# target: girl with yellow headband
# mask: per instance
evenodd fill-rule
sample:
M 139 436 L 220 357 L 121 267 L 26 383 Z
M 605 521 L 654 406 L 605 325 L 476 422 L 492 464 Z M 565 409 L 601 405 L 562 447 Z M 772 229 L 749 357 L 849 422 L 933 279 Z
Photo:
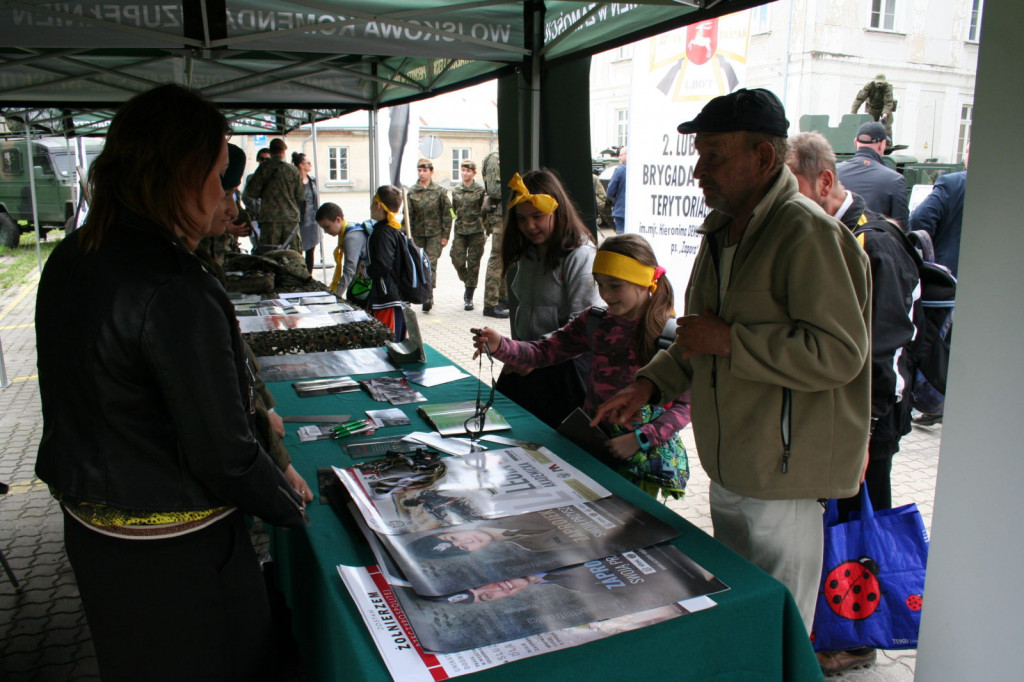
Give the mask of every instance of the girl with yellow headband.
M 584 408 L 591 415 L 601 403 L 632 382 L 635 374 L 655 355 L 657 341 L 667 321 L 674 316 L 672 287 L 646 239 L 633 233 L 608 238 L 602 243 L 593 262 L 592 273 L 607 309 L 592 306 L 547 338 L 528 342 L 511 340 L 486 327 L 473 333 L 478 354 L 484 350 L 484 343 L 495 358 L 514 366 L 524 368 L 543 367 L 578 357 L 589 357 L 590 369 Z M 687 393 L 677 402 L 664 408 L 647 405 L 642 408 L 639 421 L 627 429 L 616 425 L 608 425 L 607 453 L 593 453 L 656 499 L 659 491 L 666 497 L 681 498 L 689 475 L 687 454 L 678 432 L 690 422 L 689 397 Z M 547 390 L 556 392 L 557 387 L 551 385 Z
M 366 300 L 367 311 L 394 331 L 396 342 L 405 339 L 406 331 L 403 308 L 405 303 L 401 298 L 397 276 L 400 255 L 405 246 L 400 224 L 395 214 L 402 208 L 402 191 L 389 185 L 379 187 L 371 202 L 370 213 L 375 223 L 368 242 L 369 260 L 368 271 L 372 284 Z
M 511 339 L 523 341 L 537 340 L 565 325 L 571 317 L 600 301 L 590 270 L 597 250 L 592 235 L 583 222 L 556 174 L 549 169 L 527 171 L 521 178 L 517 172 L 509 183 L 512 193 L 506 214 L 501 246 L 503 276 L 507 282 L 511 315 Z M 553 428 L 585 401 L 588 363 L 580 358 L 525 373 L 505 365 L 496 388 Z

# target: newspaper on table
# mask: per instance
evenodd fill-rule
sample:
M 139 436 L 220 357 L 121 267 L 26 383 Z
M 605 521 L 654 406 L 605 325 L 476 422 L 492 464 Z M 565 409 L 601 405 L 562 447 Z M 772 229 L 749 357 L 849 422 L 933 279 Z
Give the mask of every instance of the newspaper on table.
M 599 500 L 496 519 L 491 519 L 419 533 L 394 535 L 380 534 L 379 539 L 418 595 L 438 596 L 497 581 L 550 570 L 665 542 L 677 536 L 678 530 L 615 495 Z
M 510 448 L 502 450 L 479 451 L 459 457 L 440 458 L 440 466 L 428 465 L 412 456 L 381 459 L 359 463 L 348 469 L 333 468 L 373 531 L 387 534 L 408 533 L 578 504 L 608 497 L 608 490 L 546 448 L 535 450 Z
M 392 590 L 417 640 L 425 650 L 444 653 L 476 648 L 626 615 L 725 590 L 727 586 L 671 545 L 658 545 L 565 567 L 492 583 L 441 597 L 421 597 L 410 588 L 393 586 Z
M 334 377 L 349 375 L 357 375 L 395 371 L 395 368 L 387 358 L 385 348 L 363 348 L 346 350 L 257 357 L 257 363 L 264 382 Z
M 258 332 L 277 331 L 296 329 L 308 329 L 333 326 L 337 324 L 330 314 L 324 313 L 311 313 L 305 314 L 285 314 L 271 315 L 243 316 L 238 317 L 239 326 L 242 334 Z
M 435 682 L 495 667 L 506 663 L 576 646 L 652 625 L 717 605 L 710 597 L 702 596 L 613 618 L 509 641 L 498 644 L 451 653 L 433 653 L 425 651 L 416 638 L 391 588 L 384 580 L 377 567 L 354 567 L 338 565 L 338 571 L 379 651 L 392 678 L 397 682 Z

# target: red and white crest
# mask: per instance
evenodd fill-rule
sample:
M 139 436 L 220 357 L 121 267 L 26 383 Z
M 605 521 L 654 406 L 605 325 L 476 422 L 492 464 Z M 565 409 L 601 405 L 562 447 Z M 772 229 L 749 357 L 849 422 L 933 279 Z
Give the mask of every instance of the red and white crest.
M 717 50 L 718 34 L 718 19 L 710 19 L 686 26 L 686 56 L 694 65 L 701 65 L 709 61 Z

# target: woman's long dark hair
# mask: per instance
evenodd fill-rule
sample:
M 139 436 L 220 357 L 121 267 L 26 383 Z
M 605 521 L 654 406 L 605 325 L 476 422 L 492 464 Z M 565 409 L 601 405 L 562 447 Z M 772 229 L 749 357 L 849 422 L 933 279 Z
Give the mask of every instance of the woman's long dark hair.
M 635 346 L 638 361 L 645 365 L 653 356 L 657 349 L 657 341 L 661 334 L 667 321 L 675 315 L 673 287 L 665 273 L 657 281 L 657 289 L 650 297 L 636 329 Z M 614 235 L 604 240 L 598 250 L 611 252 L 630 257 L 649 267 L 658 267 L 658 262 L 652 248 L 645 238 L 636 234 Z
M 554 171 L 543 168 L 527 172 L 522 178 L 527 189 L 534 194 L 547 194 L 555 198 L 559 205 L 554 214 L 554 228 L 548 243 L 548 248 L 544 258 L 545 269 L 553 271 L 558 265 L 560 260 L 569 252 L 588 242 L 594 242 L 594 237 L 582 221 L 576 207 L 565 190 L 560 180 Z M 512 265 L 520 259 L 531 242 L 526 237 L 517 227 L 515 209 L 506 210 L 501 250 L 502 266 L 502 276 L 504 277 Z
M 120 108 L 111 122 L 102 153 L 91 164 L 88 177 L 92 197 L 88 216 L 81 230 L 81 238 L 86 249 L 98 248 L 123 207 L 157 223 L 172 236 L 179 230 L 191 231 L 189 208 L 200 202 L 205 181 L 218 161 L 229 129 L 225 117 L 215 106 L 194 92 L 177 85 L 163 85 L 135 96 Z

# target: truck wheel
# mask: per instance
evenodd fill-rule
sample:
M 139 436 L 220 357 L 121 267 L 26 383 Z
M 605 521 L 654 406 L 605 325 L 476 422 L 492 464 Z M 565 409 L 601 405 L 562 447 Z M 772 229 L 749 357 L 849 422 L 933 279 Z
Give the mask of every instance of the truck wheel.
M 0 245 L 13 249 L 18 246 L 20 238 L 20 232 L 19 227 L 9 214 L 0 212 Z

